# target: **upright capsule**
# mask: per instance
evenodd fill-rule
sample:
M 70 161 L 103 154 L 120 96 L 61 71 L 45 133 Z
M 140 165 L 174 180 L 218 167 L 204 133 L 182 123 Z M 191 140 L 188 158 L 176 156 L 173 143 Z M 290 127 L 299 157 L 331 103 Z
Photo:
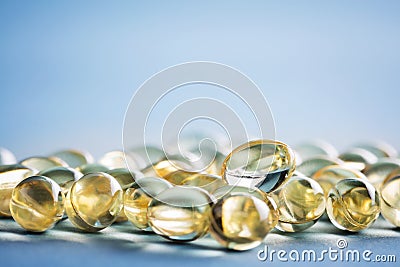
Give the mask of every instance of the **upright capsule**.
M 362 230 L 369 227 L 378 217 L 380 212 L 380 200 L 379 195 L 374 186 L 364 179 L 352 178 L 346 178 L 338 182 L 334 188 L 332 188 L 328 195 L 326 208 L 329 219 L 336 227 L 340 229 L 354 232 Z
M 69 150 L 64 150 L 56 152 L 57 153 L 52 154 L 52 157 L 55 157 L 60 159 L 67 163 L 69 167 L 76 168 L 80 166 L 85 164 L 89 164 L 94 162 L 93 156 L 89 153 L 87 151 L 83 151 L 72 149 L 67 149 Z
M 13 164 L 11 165 L 4 165 L 0 166 L 0 216 L 4 216 L 11 217 L 10 206 L 10 202 L 12 195 L 13 190 L 17 184 L 26 178 L 33 175 L 34 171 L 27 167 L 23 166 L 19 164 Z
M 58 221 L 62 218 L 64 211 L 64 196 L 59 185 L 47 177 L 41 176 L 31 176 L 18 184 L 13 191 L 10 206 L 12 216 L 17 223 L 27 230 L 35 232 L 42 232 L 50 228 Z
M 66 212 L 70 221 L 78 228 L 84 231 L 91 232 L 99 231 L 109 226 L 115 221 L 123 206 L 123 192 L 121 187 L 114 177 L 105 173 L 89 173 L 74 183 L 68 193 L 65 202 Z
M 288 232 L 297 232 L 302 231 L 314 225 L 323 214 L 325 210 L 325 199 L 322 187 L 315 181 L 306 177 L 297 177 L 293 176 L 278 190 L 272 193 L 273 198 L 278 206 L 279 218 L 276 228 L 281 231 Z
M 400 228 L 400 172 L 396 175 L 392 175 L 388 176 L 386 180 L 382 183 L 380 192 L 381 198 L 381 212 L 383 216 L 387 221 L 396 226 Z
M 224 162 L 222 168 L 222 177 L 227 184 L 249 187 L 256 187 L 268 193 L 274 191 L 286 181 L 292 174 L 295 168 L 295 164 L 294 155 L 291 149 L 285 144 L 277 141 L 267 140 L 257 140 L 242 145 L 233 150 L 227 157 Z
M 191 187 L 183 187 L 177 186 L 165 190 L 152 199 L 148 207 L 148 211 L 147 215 L 149 224 L 154 232 L 168 239 L 176 241 L 191 241 L 203 236 L 206 234 L 209 228 L 211 207 L 212 201 L 211 197 L 203 190 Z

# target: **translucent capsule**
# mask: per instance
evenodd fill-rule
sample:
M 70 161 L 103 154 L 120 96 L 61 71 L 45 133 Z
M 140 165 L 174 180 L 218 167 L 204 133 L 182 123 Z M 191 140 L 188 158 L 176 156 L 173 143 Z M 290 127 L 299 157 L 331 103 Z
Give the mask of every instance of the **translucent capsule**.
M 222 168 L 222 177 L 227 184 L 249 187 L 256 187 L 268 193 L 275 190 L 291 176 L 295 168 L 294 154 L 290 148 L 285 144 L 277 141 L 267 140 L 257 140 L 242 145 L 233 150 L 227 157 L 224 162 Z
M 341 165 L 345 164 L 339 159 L 334 159 L 322 156 L 318 156 L 320 157 L 313 158 L 303 161 L 303 163 L 297 167 L 296 171 L 298 171 L 304 175 L 308 177 L 312 177 L 316 172 L 323 168 L 327 166 L 334 165 Z
M 105 172 L 109 171 L 109 168 L 108 168 L 103 165 L 96 163 L 93 163 L 89 164 L 85 164 L 76 168 L 79 171 L 83 174 L 85 175 L 86 174 L 98 172 Z
M 214 158 L 208 168 L 205 169 L 205 173 L 206 172 L 210 174 L 221 176 L 221 171 L 223 163 L 226 157 L 226 155 L 218 151 L 217 150 Z
M 297 145 L 294 149 L 299 156 L 302 160 L 305 160 L 321 156 L 323 156 L 331 158 L 336 158 L 338 154 L 338 153 L 334 146 L 329 143 L 325 141 L 319 140 L 315 140 L 317 141 L 308 142 Z
M 212 192 L 212 195 L 218 200 L 232 193 L 244 193 L 253 196 L 262 200 L 268 199 L 273 205 L 275 205 L 275 201 L 271 200 L 271 198 L 263 191 L 257 188 L 250 188 L 238 186 L 229 185 L 225 185 L 223 186 L 218 188 Z
M 203 173 L 196 173 L 196 174 L 189 176 L 181 182 L 181 185 L 188 186 L 192 186 L 201 188 L 211 193 L 212 192 L 221 187 L 226 185 L 226 183 L 219 176 Z
M 354 232 L 362 230 L 370 226 L 377 218 L 380 212 L 380 202 L 379 195 L 375 188 L 369 182 L 362 179 L 354 178 L 347 178 L 338 182 L 334 188 L 332 188 L 328 195 L 326 208 L 329 219 L 336 227 L 340 229 Z
M 354 178 L 367 179 L 365 175 L 357 170 L 353 169 L 340 165 L 331 165 L 321 169 L 315 173 L 312 177 L 315 180 L 320 184 L 324 191 L 326 197 L 328 196 L 329 192 L 336 184 L 339 181 L 346 178 Z
M 136 147 L 130 150 L 129 149 L 130 154 L 135 160 L 140 168 L 141 169 L 154 164 L 166 158 L 165 152 L 161 149 L 157 147 L 153 146 L 143 146 L 139 147 Z
M 183 162 L 176 160 L 171 160 L 165 159 L 158 162 L 151 166 L 149 166 L 142 170 L 142 172 L 144 175 L 149 177 L 154 176 L 165 178 L 169 175 L 178 171 L 190 172 L 191 171 L 192 167 L 189 165 Z M 176 184 L 177 184 L 181 183 L 177 181 Z
M 224 247 L 235 250 L 247 250 L 255 247 L 261 244 L 265 237 L 276 224 L 278 220 L 278 213 L 275 206 L 268 200 L 263 200 L 246 193 L 238 192 L 231 192 L 218 200 L 218 202 L 212 206 L 210 229 L 210 234 Z
M 381 141 L 376 141 L 378 142 L 373 142 L 355 145 L 356 148 L 361 148 L 369 151 L 375 155 L 379 158 L 383 158 L 388 157 L 393 158 L 397 157 L 398 154 L 395 148 L 390 145 L 386 143 Z
M 20 161 L 20 164 L 30 168 L 38 171 L 42 171 L 50 168 L 59 166 L 68 167 L 68 164 L 61 160 L 61 159 L 54 157 L 30 157 Z
M 305 177 L 291 177 L 288 182 L 283 185 L 280 189 L 272 193 L 272 196 L 278 206 L 279 218 L 276 228 L 281 231 L 286 232 L 298 232 L 307 229 L 315 224 L 325 211 L 325 199 L 323 189 L 315 180 Z
M 191 187 L 183 187 L 177 186 L 165 190 L 152 199 L 148 207 L 148 222 L 154 232 L 168 239 L 176 241 L 191 241 L 203 236 L 206 234 L 209 228 L 211 205 L 212 201 L 209 195 L 203 190 Z
M 23 166 L 19 164 L 14 164 L 10 165 L 4 165 L 0 166 L 0 215 L 9 217 L 11 216 L 10 207 L 10 201 L 12 196 L 12 192 L 15 186 L 20 182 L 26 178 L 34 174 L 34 171 L 27 167 Z
M 400 228 L 400 173 L 397 175 L 393 175 L 388 177 L 382 184 L 380 192 L 381 198 L 381 212 L 383 216 L 387 221 L 396 226 Z
M 89 173 L 74 183 L 67 195 L 65 203 L 66 212 L 70 221 L 78 228 L 84 231 L 91 232 L 95 232 L 104 229 L 113 223 L 122 209 L 123 205 L 123 192 L 121 187 L 115 178 L 108 174 L 104 173 Z
M 117 150 L 115 151 L 111 151 L 105 154 L 99 159 L 98 163 L 110 169 L 121 168 L 128 168 L 132 170 L 136 170 L 140 168 L 134 159 L 134 158 L 129 155 L 131 154 L 125 153 L 122 151 Z
M 62 218 L 64 211 L 64 196 L 59 185 L 47 177 L 41 176 L 31 176 L 18 184 L 13 191 L 12 198 L 10 204 L 10 208 L 12 216 L 17 223 L 27 230 L 37 232 L 42 232 L 52 227 L 58 221 Z
M 339 159 L 343 160 L 345 165 L 349 167 L 350 168 L 356 169 L 361 171 L 365 169 L 367 166 L 377 162 L 378 158 L 376 155 L 369 151 L 365 149 L 359 148 L 353 148 L 339 155 Z
M 13 153 L 7 149 L 0 147 L 0 165 L 7 165 L 16 164 L 16 159 Z
M 38 175 L 44 176 L 49 178 L 56 182 L 61 188 L 64 195 L 66 195 L 73 183 L 81 178 L 83 175 L 82 173 L 76 170 L 69 167 L 52 167 L 52 168 L 44 170 L 38 173 Z
M 173 187 L 173 185 L 165 180 L 160 178 L 152 177 L 144 177 L 130 188 L 125 191 L 124 198 L 124 208 L 125 214 L 128 218 L 131 223 L 140 229 L 146 230 L 150 230 L 148 221 L 147 216 L 147 211 L 149 204 L 153 198 L 165 190 L 169 188 Z
M 66 150 L 55 152 L 52 156 L 60 159 L 67 163 L 69 167 L 76 168 L 83 165 L 92 163 L 95 161 L 94 160 L 91 154 L 85 151 L 81 151 L 72 149 L 68 150 Z
M 400 162 L 399 160 L 391 159 L 381 159 L 381 160 L 367 167 L 364 171 L 364 173 L 370 182 L 378 189 L 380 185 L 389 174 L 393 171 L 399 168 L 400 168 Z

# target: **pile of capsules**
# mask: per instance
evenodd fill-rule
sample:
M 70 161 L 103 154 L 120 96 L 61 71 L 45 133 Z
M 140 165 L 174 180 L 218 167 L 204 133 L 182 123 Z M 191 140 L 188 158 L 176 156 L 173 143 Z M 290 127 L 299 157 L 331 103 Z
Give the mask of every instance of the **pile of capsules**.
M 246 250 L 258 246 L 273 228 L 286 232 L 302 231 L 314 225 L 325 212 L 333 225 L 342 230 L 359 231 L 369 227 L 381 213 L 386 220 L 396 226 L 400 226 L 400 162 L 395 149 L 384 143 L 357 145 L 340 154 L 329 143 L 319 142 L 304 143 L 292 149 L 284 143 L 271 140 L 254 140 L 246 143 L 234 149 L 227 155 L 218 152 L 210 165 L 202 171 L 191 171 L 190 166 L 183 167 L 179 157 L 166 157 L 163 151 L 155 147 L 138 148 L 130 151 L 112 151 L 105 154 L 95 164 L 91 154 L 76 150 L 64 150 L 45 157 L 29 157 L 17 163 L 12 153 L 5 149 L 0 149 L 0 215 L 12 218 L 27 231 L 42 232 L 53 227 L 56 222 L 68 218 L 72 224 L 82 231 L 95 232 L 103 229 L 115 222 L 130 221 L 136 228 L 154 233 L 173 241 L 191 241 L 204 236 L 208 233 L 224 247 L 235 250 Z M 140 162 L 145 156 L 152 162 L 146 167 Z

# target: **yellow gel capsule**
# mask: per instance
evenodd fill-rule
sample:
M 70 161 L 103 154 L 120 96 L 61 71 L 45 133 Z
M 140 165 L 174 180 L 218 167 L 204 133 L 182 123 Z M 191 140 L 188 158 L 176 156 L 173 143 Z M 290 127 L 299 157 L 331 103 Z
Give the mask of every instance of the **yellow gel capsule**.
M 307 177 L 311 177 L 318 171 L 323 168 L 327 166 L 334 165 L 343 165 L 344 163 L 342 160 L 329 158 L 329 157 L 320 156 L 318 157 L 313 158 L 303 161 L 301 165 L 297 166 L 296 171 L 298 171 Z
M 352 178 L 347 178 L 339 181 L 336 185 L 329 193 L 327 200 L 326 208 L 329 219 L 337 228 L 344 230 L 355 232 L 368 228 L 378 217 L 380 212 L 380 202 L 379 195 L 374 186 L 364 179 Z
M 4 165 L 0 166 L 0 215 L 3 216 L 11 217 L 10 206 L 10 201 L 12 196 L 12 192 L 15 186 L 20 182 L 26 178 L 34 174 L 34 171 L 27 167 L 23 166 L 19 164 L 14 164 L 10 165 Z
M 387 176 L 393 171 L 399 168 L 400 168 L 400 162 L 399 160 L 391 159 L 381 159 L 381 160 L 367 167 L 364 171 L 364 173 L 370 182 L 377 188 L 379 188 L 381 183 L 382 183 Z
M 59 166 L 68 167 L 68 164 L 61 160 L 61 159 L 54 157 L 30 157 L 18 162 L 22 165 L 37 171 L 42 171 L 50 168 Z
M 317 141 L 308 142 L 297 145 L 294 149 L 299 156 L 302 160 L 306 160 L 317 157 L 322 156 L 324 157 L 335 158 L 337 157 L 338 153 L 334 146 L 327 142 L 320 140 L 315 140 Z
M 297 232 L 305 230 L 309 228 L 315 224 L 325 211 L 325 199 L 322 187 L 314 180 L 306 177 L 291 177 L 288 182 L 284 184 L 281 188 L 271 194 L 274 200 L 275 200 L 278 207 L 279 215 L 279 220 L 276 226 L 277 229 L 284 232 Z
M 130 156 L 134 158 L 140 168 L 141 169 L 154 164 L 166 158 L 165 152 L 161 149 L 157 147 L 153 146 L 140 146 L 129 150 L 129 152 Z
M 324 191 L 326 197 L 328 196 L 329 192 L 336 184 L 340 180 L 347 178 L 354 178 L 367 179 L 365 175 L 357 170 L 353 169 L 340 165 L 331 165 L 321 169 L 315 173 L 312 177 L 315 180 L 320 184 Z
M 395 148 L 394 148 L 390 145 L 384 142 L 379 141 L 377 142 L 373 142 L 364 144 L 360 144 L 355 146 L 357 148 L 361 148 L 369 151 L 375 155 L 379 158 L 387 158 L 385 157 L 393 158 L 397 157 L 398 153 Z
M 168 176 L 178 171 L 181 171 L 184 176 L 182 180 L 188 175 L 183 173 L 184 172 L 195 173 L 190 171 L 192 167 L 185 163 L 177 160 L 172 160 L 164 159 L 150 166 L 149 166 L 142 170 L 143 174 L 148 177 L 155 176 L 167 179 L 171 182 L 175 184 L 180 184 L 181 180 L 177 178 L 168 178 Z M 171 180 L 176 180 L 176 182 L 174 181 L 170 181 Z
M 381 198 L 381 212 L 383 216 L 387 221 L 396 226 L 400 228 L 400 173 L 395 176 L 393 175 L 389 176 L 382 184 L 380 192 Z
M 262 200 L 268 199 L 273 205 L 275 205 L 275 201 L 271 200 L 271 198 L 263 191 L 257 188 L 250 188 L 238 186 L 229 185 L 225 185 L 219 188 L 210 193 L 218 200 L 231 193 L 244 193 L 258 198 Z
M 221 187 L 226 185 L 226 183 L 218 176 L 205 173 L 197 173 L 190 176 L 189 176 L 181 182 L 181 185 L 198 187 L 203 189 L 210 193 Z
M 373 164 L 373 163 L 377 162 L 378 158 L 376 155 L 369 151 L 365 149 L 359 148 L 354 148 L 350 150 L 339 155 L 339 159 L 343 160 L 345 165 L 350 168 L 362 171 L 363 170 L 369 165 Z
M 257 140 L 242 145 L 233 150 L 227 157 L 224 162 L 222 168 L 222 179 L 228 184 L 249 187 L 256 187 L 268 193 L 274 191 L 286 181 L 292 174 L 295 168 L 295 164 L 294 155 L 291 149 L 285 144 L 277 141 L 269 140 Z
M 70 150 L 66 150 L 55 152 L 52 156 L 60 159 L 67 163 L 69 167 L 76 168 L 85 164 L 89 164 L 94 162 L 93 156 L 89 153 L 85 151 L 81 151 L 73 149 L 68 149 Z
M 123 168 L 127 168 L 131 170 L 138 169 L 139 169 L 139 165 L 135 162 L 134 158 L 129 155 L 131 154 L 125 153 L 122 151 L 117 150 L 115 151 L 111 151 L 105 154 L 99 159 L 98 163 L 110 169 Z
M 12 216 L 17 223 L 25 229 L 34 232 L 42 232 L 52 227 L 58 221 L 62 218 L 64 211 L 64 196 L 58 184 L 49 178 L 42 176 L 31 176 L 18 184 L 13 191 L 12 198 L 10 204 L 10 208 Z
M 235 250 L 248 250 L 260 245 L 270 231 L 276 224 L 278 220 L 278 213 L 274 206 L 267 200 L 262 200 L 246 193 L 236 192 L 232 192 L 218 200 L 218 202 L 212 206 L 211 216 L 210 231 L 211 236 L 219 242 L 224 247 Z
M 9 165 L 16 164 L 17 162 L 15 157 L 13 153 L 7 149 L 0 147 L 0 165 Z
M 106 172 L 110 169 L 100 164 L 96 163 L 91 163 L 89 164 L 85 164 L 78 167 L 76 169 L 81 172 L 81 173 L 85 175 L 91 173 L 102 172 Z
M 130 188 L 125 191 L 124 198 L 124 210 L 126 215 L 131 223 L 140 229 L 146 230 L 150 230 L 148 221 L 147 216 L 147 211 L 149 204 L 153 198 L 165 190 L 169 188 L 173 187 L 173 185 L 165 180 L 160 178 L 152 177 L 144 177 Z
M 209 195 L 203 190 L 191 187 L 185 187 L 177 186 L 165 190 L 152 199 L 148 207 L 148 222 L 154 232 L 168 239 L 176 241 L 191 241 L 203 236 L 206 234 L 209 228 L 211 205 L 212 201 Z
M 104 229 L 113 223 L 122 209 L 123 205 L 123 192 L 121 187 L 115 178 L 108 174 L 104 173 L 89 173 L 74 183 L 67 195 L 65 202 L 66 212 L 70 221 L 78 228 L 84 231 L 91 232 L 95 232 Z
M 80 179 L 83 175 L 82 173 L 76 170 L 69 167 L 54 167 L 47 169 L 38 173 L 38 175 L 44 176 L 49 178 L 56 182 L 61 188 L 64 195 L 66 195 L 74 182 Z

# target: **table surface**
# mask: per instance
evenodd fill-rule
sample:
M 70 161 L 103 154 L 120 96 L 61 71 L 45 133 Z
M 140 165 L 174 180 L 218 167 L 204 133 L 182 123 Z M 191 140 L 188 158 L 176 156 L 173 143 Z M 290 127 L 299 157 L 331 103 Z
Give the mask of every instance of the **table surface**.
M 358 233 L 350 233 L 339 230 L 325 220 L 321 220 L 312 227 L 301 233 L 284 233 L 274 230 L 268 235 L 263 244 L 256 248 L 245 252 L 229 251 L 220 247 L 218 243 L 208 236 L 190 243 L 173 243 L 154 234 L 140 231 L 136 229 L 128 222 L 115 224 L 97 233 L 83 233 L 78 230 L 67 220 L 61 221 L 52 229 L 40 234 L 27 232 L 11 219 L 0 219 L 0 266 L 100 266 L 174 266 L 188 264 L 192 267 L 197 266 L 256 266 L 287 265 L 305 266 L 321 264 L 319 261 L 300 261 L 295 264 L 281 261 L 276 258 L 260 261 L 257 256 L 258 252 L 267 246 L 269 252 L 273 250 L 285 250 L 288 254 L 295 249 L 301 254 L 305 250 L 315 250 L 317 257 L 323 249 L 350 250 L 357 250 L 361 253 L 366 250 L 371 250 L 372 254 L 371 258 L 377 255 L 395 255 L 398 267 L 400 259 L 399 247 L 400 243 L 400 229 L 392 226 L 380 217 L 370 228 Z M 342 249 L 338 248 L 337 240 L 345 240 L 347 247 Z M 349 263 L 366 266 L 366 262 L 346 262 L 344 257 L 340 265 Z M 338 264 L 333 260 L 328 260 L 327 255 L 322 264 L 334 265 Z M 395 262 L 385 262 L 382 266 L 396 266 Z M 368 262 L 368 264 L 376 266 L 377 262 Z

